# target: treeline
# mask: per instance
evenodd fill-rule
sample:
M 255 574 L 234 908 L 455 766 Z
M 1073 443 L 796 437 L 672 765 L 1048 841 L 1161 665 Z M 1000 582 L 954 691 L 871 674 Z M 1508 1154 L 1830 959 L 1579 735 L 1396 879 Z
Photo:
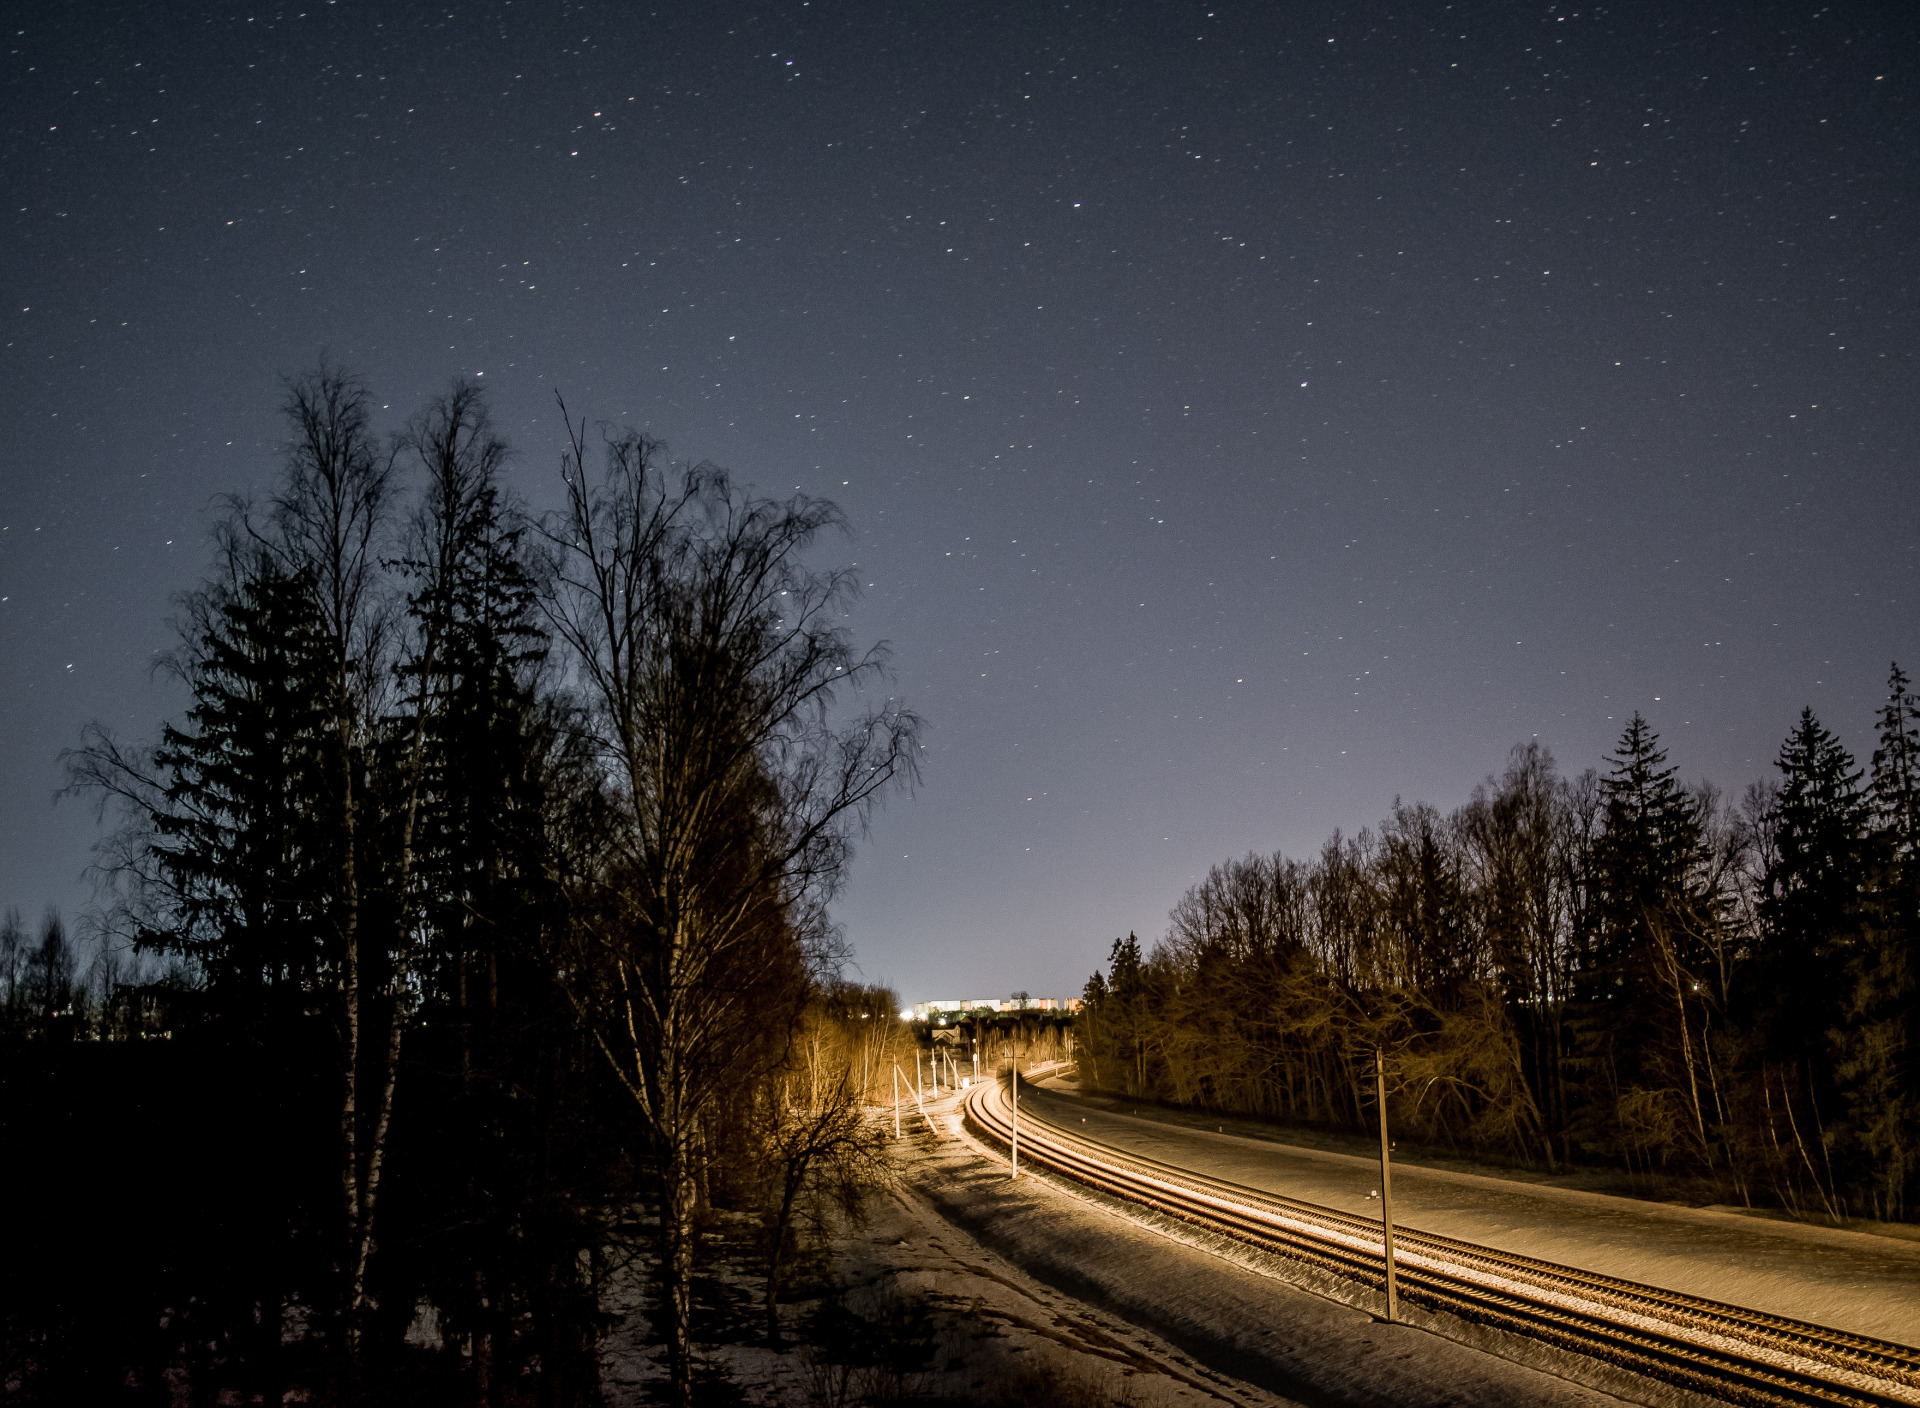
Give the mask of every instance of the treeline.
M 1896 665 L 1867 769 L 1807 710 L 1779 750 L 1777 779 L 1755 783 L 1735 802 L 1708 785 L 1683 787 L 1648 723 L 1635 715 L 1604 771 L 1561 777 L 1549 752 L 1528 742 L 1455 813 L 1398 803 L 1378 829 L 1331 838 L 1313 859 L 1253 855 L 1217 866 L 1173 909 L 1166 937 L 1145 955 L 1131 934 L 1088 984 L 1077 1033 L 1082 1071 L 1108 1090 L 1274 1119 L 1370 1129 L 1375 1052 L 1384 1053 L 1392 1124 L 1421 1142 L 1540 1165 L 1611 1164 L 1645 1181 L 1830 1219 L 1910 1217 L 1920 1169 L 1920 1065 L 1914 1058 L 1920 930 L 1920 704 Z
M 181 962 L 106 941 L 103 936 L 76 939 L 56 907 L 48 907 L 36 928 L 30 928 L 17 907 L 9 907 L 0 919 L 0 1040 L 126 1040 L 155 1027 L 160 993 L 186 985 L 188 976 Z
M 839 983 L 840 947 L 826 910 L 870 807 L 915 772 L 917 719 L 896 702 L 853 697 L 884 679 L 885 655 L 856 650 L 843 624 L 852 574 L 808 566 L 806 552 L 843 522 L 830 502 L 756 498 L 709 464 L 670 466 L 655 440 L 567 421 L 560 510 L 534 519 L 509 500 L 500 477 L 508 454 L 476 385 L 458 381 L 388 439 L 375 433 L 369 389 L 327 366 L 288 385 L 284 470 L 270 498 L 226 501 L 213 528 L 214 571 L 178 604 L 170 667 L 189 703 L 149 744 L 127 744 L 95 726 L 68 756 L 72 788 L 113 823 L 99 865 L 110 891 L 100 948 L 171 970 L 136 982 L 96 976 L 91 1019 L 78 1020 L 64 941 L 5 940 L 23 1020 L 9 1023 L 0 1110 L 10 1214 L 37 1210 L 11 1239 L 0 1309 L 5 1401 L 311 1399 L 567 1404 L 597 1402 L 606 1290 L 624 1246 L 652 1267 L 651 1323 L 666 1351 L 674 1402 L 691 1401 L 698 1232 L 714 1207 L 761 1213 L 766 1235 L 768 1332 L 778 1337 L 777 1270 L 816 1200 L 886 1173 L 860 1107 L 878 1043 L 899 1042 L 893 995 Z

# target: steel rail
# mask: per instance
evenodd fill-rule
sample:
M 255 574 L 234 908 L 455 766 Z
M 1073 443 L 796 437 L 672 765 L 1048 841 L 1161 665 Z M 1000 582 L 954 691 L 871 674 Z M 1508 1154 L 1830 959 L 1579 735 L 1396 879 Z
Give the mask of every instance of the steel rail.
M 1697 1393 L 1762 1408 L 1778 1405 L 1920 1406 L 1920 1350 L 1395 1225 L 1396 1263 L 1402 1300 L 1579 1353 Z M 1020 1116 L 1022 1158 L 1098 1191 L 1376 1288 L 1385 1285 L 1380 1221 L 1227 1182 L 1098 1143 L 1036 1115 L 1029 1106 Z M 979 1137 L 1005 1148 L 1011 1136 L 1001 1091 L 995 1083 L 979 1085 L 963 1099 L 964 1119 Z

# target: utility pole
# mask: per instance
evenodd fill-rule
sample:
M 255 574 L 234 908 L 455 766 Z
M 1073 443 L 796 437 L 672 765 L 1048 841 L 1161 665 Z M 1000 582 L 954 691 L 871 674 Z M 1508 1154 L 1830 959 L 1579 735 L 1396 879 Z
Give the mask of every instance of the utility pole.
M 1393 1323 L 1397 1317 L 1397 1291 L 1394 1258 L 1393 1226 L 1391 1210 L 1390 1157 L 1384 1082 L 1384 1057 L 1380 1048 L 1376 1048 L 1376 1088 L 1379 1111 L 1382 1216 L 1384 1235 L 1386 1306 L 1386 1320 Z
M 1018 1174 L 1018 1063 L 1016 1059 L 1012 1066 L 1012 1125 L 1011 1152 L 1012 1178 L 1017 1180 Z

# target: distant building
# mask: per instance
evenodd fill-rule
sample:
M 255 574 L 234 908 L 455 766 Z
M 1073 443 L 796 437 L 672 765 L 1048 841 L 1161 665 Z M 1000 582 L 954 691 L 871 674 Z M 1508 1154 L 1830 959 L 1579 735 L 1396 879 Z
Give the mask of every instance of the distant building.
M 1050 1012 L 1077 1012 L 1081 1004 L 1077 998 L 1063 1000 L 1047 997 L 1018 997 L 1006 999 L 991 998 L 960 1000 L 937 1000 L 918 1003 L 902 1012 L 902 1017 L 914 1021 L 930 1021 L 982 1011 L 997 1014 L 1025 1011 Z

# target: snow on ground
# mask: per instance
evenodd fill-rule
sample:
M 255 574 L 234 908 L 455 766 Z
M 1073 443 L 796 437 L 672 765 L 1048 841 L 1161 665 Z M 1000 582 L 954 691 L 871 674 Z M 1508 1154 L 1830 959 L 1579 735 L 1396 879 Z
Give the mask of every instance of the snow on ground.
M 1124 1404 L 1136 1408 L 1206 1403 L 1473 1408 L 1526 1405 L 1553 1408 L 1686 1401 L 1667 1388 L 1621 1374 L 1593 1376 L 1568 1357 L 1495 1339 L 1479 1347 L 1413 1325 L 1384 1323 L 1277 1263 L 1084 1194 L 1083 1190 L 1026 1175 L 1013 1182 L 1004 1161 L 959 1134 L 958 1100 L 949 1094 L 901 1145 L 905 1176 L 901 1191 L 875 1199 L 872 1220 L 834 1243 L 834 1275 L 853 1314 L 880 1318 L 903 1306 L 932 1318 L 934 1358 L 911 1384 L 920 1395 L 945 1401 Z M 1531 1182 L 1402 1163 L 1394 1173 L 1396 1223 L 1911 1343 L 1920 1337 L 1920 1243 L 1652 1203 Z M 1158 1110 L 1129 1115 L 1076 1094 L 1023 1087 L 1023 1107 L 1123 1149 L 1285 1195 L 1377 1217 L 1377 1162 L 1199 1127 L 1200 1117 Z M 803 1342 L 777 1354 L 741 1337 L 707 1351 L 748 1405 L 834 1401 L 827 1355 Z M 612 1408 L 643 1404 L 658 1375 L 637 1280 L 609 1306 L 627 1317 L 606 1343 Z M 721 1274 L 751 1304 L 752 1270 Z M 788 1314 L 801 1342 L 811 1305 L 797 1303 Z
M 1226 1403 L 1251 1408 L 1299 1408 L 1291 1401 L 1200 1364 L 1172 1343 L 1109 1312 L 1089 1307 L 1038 1281 L 943 1218 L 921 1190 L 945 1180 L 955 1146 L 939 1144 L 924 1124 L 901 1146 L 907 1177 L 899 1192 L 873 1198 L 867 1226 L 843 1232 L 832 1247 L 833 1275 L 854 1315 L 875 1319 L 925 1312 L 933 1332 L 933 1364 L 902 1384 L 836 1379 L 849 1373 L 805 1341 L 807 1320 L 817 1301 L 789 1306 L 786 1319 L 793 1342 L 779 1354 L 756 1343 L 708 1344 L 702 1350 L 748 1405 L 854 1402 L 864 1389 L 943 1402 L 1124 1405 L 1128 1408 L 1191 1408 Z M 622 1319 L 605 1340 L 603 1371 L 609 1408 L 635 1408 L 653 1401 L 664 1370 L 645 1317 L 647 1263 L 639 1260 L 625 1269 L 608 1297 L 608 1308 Z M 752 1304 L 758 1288 L 754 1276 L 722 1272 Z
M 1402 1163 L 1392 1172 L 1395 1223 L 1403 1226 L 1910 1345 L 1920 1345 L 1920 1243 L 1846 1230 L 1751 1218 L 1738 1213 L 1649 1202 L 1580 1190 Z M 1198 1117 L 1174 1117 L 1157 1112 L 1124 1113 L 1105 1102 L 1079 1098 L 1071 1085 L 1023 1089 L 1022 1103 L 1062 1126 L 1123 1149 L 1243 1185 L 1377 1219 L 1378 1160 L 1197 1127 Z
M 1029 1173 L 1011 1181 L 1006 1163 L 956 1134 L 957 1102 L 949 1098 L 933 1109 L 934 1122 L 951 1137 L 920 1155 L 913 1173 L 920 1195 L 946 1219 L 1062 1296 L 1158 1335 L 1185 1355 L 1174 1363 L 1197 1372 L 1201 1364 L 1299 1403 L 1408 1408 L 1589 1408 L 1628 1401 L 1405 1324 L 1387 1324 L 1358 1309 L 1315 1294 L 1240 1260 L 1224 1259 L 1180 1234 L 1149 1227 L 1130 1212 L 1113 1210 Z M 1677 1401 L 1677 1397 L 1648 1382 L 1633 1401 Z

